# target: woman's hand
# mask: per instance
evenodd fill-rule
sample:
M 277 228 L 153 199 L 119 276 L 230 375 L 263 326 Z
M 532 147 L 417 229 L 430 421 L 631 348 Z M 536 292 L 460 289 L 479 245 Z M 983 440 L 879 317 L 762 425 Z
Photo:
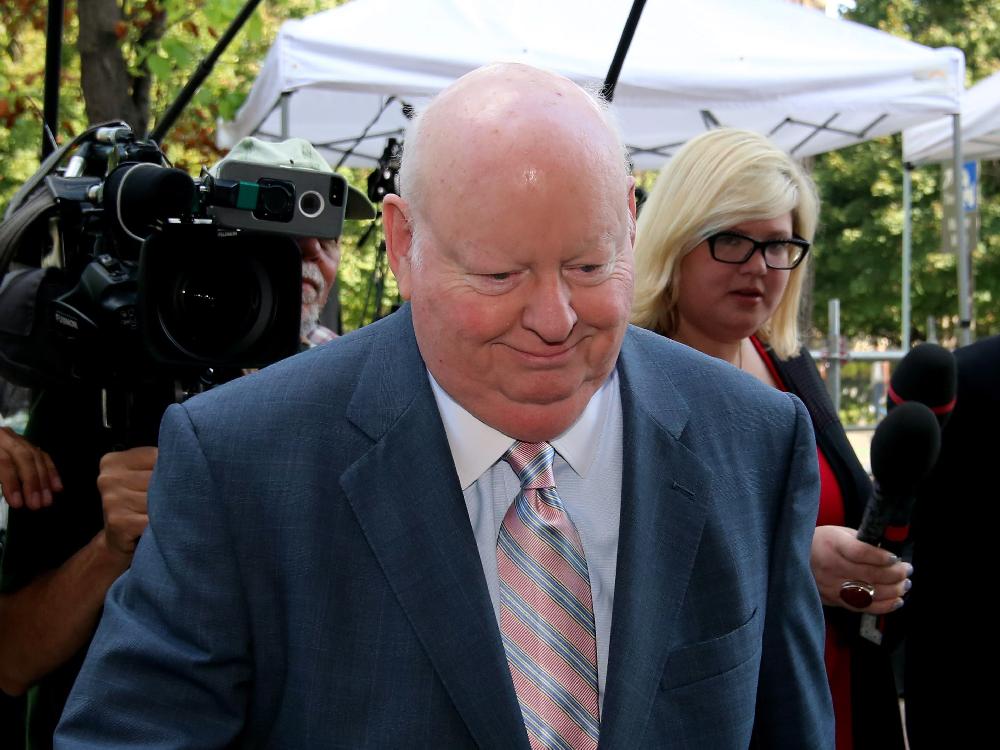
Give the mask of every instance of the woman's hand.
M 854 611 L 861 611 L 877 615 L 885 614 L 899 608 L 903 603 L 902 597 L 910 588 L 911 565 L 901 561 L 894 555 L 886 550 L 859 541 L 856 537 L 856 530 L 839 526 L 820 526 L 815 529 L 811 550 L 811 567 L 823 603 L 828 606 L 838 606 Z M 875 588 L 872 603 L 861 609 L 847 605 L 840 597 L 841 585 L 847 581 L 856 581 L 869 584 Z

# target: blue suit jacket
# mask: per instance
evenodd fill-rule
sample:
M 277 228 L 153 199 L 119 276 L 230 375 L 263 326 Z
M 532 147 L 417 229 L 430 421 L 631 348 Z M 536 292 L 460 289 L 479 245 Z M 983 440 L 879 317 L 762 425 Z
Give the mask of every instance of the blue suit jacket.
M 103 619 L 60 726 L 57 747 L 480 748 L 529 748 L 450 450 L 415 340 L 408 306 L 381 322 L 168 410 L 160 434 L 161 454 L 149 494 L 149 523 L 129 572 L 109 592 Z M 832 716 L 822 657 L 823 619 L 807 559 L 819 500 L 815 442 L 802 403 L 699 353 L 644 331 L 628 330 L 619 361 L 625 445 L 618 566 L 600 747 L 745 748 L 754 733 L 765 748 L 832 748 Z

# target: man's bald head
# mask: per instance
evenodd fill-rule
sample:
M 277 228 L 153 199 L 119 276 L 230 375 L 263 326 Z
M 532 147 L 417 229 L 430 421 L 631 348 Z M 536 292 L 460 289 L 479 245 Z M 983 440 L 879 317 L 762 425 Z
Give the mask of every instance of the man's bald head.
M 525 149 L 548 150 L 562 158 L 589 161 L 592 169 L 615 181 L 627 179 L 627 153 L 604 100 L 562 76 L 520 63 L 500 63 L 473 70 L 448 87 L 413 121 L 407 131 L 400 175 L 401 192 L 413 214 L 410 219 L 421 219 L 436 202 L 452 208 L 482 180 L 493 180 L 499 170 L 524 155 Z M 522 175 L 527 186 L 531 185 L 531 174 Z

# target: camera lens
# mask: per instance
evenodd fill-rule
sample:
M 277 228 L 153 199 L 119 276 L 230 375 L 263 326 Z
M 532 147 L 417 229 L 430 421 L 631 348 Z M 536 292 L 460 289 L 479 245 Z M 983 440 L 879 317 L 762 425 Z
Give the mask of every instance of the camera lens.
M 194 357 L 239 357 L 247 345 L 255 342 L 260 333 L 259 329 L 269 321 L 272 312 L 264 271 L 254 259 L 248 259 L 243 262 L 225 266 L 209 262 L 196 268 L 189 268 L 178 274 L 167 292 L 166 304 L 160 307 L 160 320 L 163 330 L 176 347 Z
M 252 213 L 255 218 L 262 220 L 288 222 L 294 217 L 295 193 L 294 186 L 286 181 L 263 178 L 258 181 L 259 190 L 257 204 Z
M 298 244 L 287 236 L 249 231 L 234 234 L 209 224 L 169 224 L 156 230 L 143 244 L 138 277 L 138 320 L 144 336 L 147 351 L 157 363 L 186 368 L 216 367 L 231 372 L 234 368 L 261 367 L 294 353 L 298 349 L 302 293 L 302 260 Z
M 322 212 L 324 207 L 324 202 L 322 197 L 318 192 L 310 190 L 303 193 L 299 199 L 299 208 L 302 214 L 308 218 L 314 218 Z

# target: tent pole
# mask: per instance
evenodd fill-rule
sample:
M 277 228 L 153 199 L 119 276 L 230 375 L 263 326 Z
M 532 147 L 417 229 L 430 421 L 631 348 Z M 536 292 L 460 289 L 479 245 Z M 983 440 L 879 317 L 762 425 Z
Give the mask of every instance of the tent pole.
M 834 413 L 839 414 L 841 398 L 841 362 L 842 350 L 840 336 L 840 299 L 833 298 L 828 301 L 828 365 L 827 388 L 834 407 Z
M 628 17 L 612 62 L 607 73 L 602 89 L 602 93 L 608 102 L 612 101 L 619 76 L 636 28 L 645 4 L 645 0 L 633 0 L 633 4 Z
M 43 117 L 41 159 L 43 160 L 57 148 L 58 119 L 64 4 L 63 0 L 49 0 L 46 30 L 46 43 L 43 106 Z
M 280 102 L 280 131 L 282 140 L 288 140 L 290 131 L 290 99 L 291 93 L 286 91 L 281 93 Z
M 953 184 L 955 204 L 957 243 L 956 241 L 959 302 L 959 345 L 968 345 L 972 342 L 971 329 L 970 254 L 965 227 L 963 198 L 963 159 L 961 135 L 961 114 L 953 113 Z
M 901 277 L 902 283 L 902 297 L 901 348 L 903 352 L 909 351 L 910 347 L 911 313 L 911 270 L 912 248 L 912 188 L 911 181 L 913 165 L 909 163 L 904 163 L 903 176 L 903 194 L 904 212 L 903 235 L 903 247 Z

